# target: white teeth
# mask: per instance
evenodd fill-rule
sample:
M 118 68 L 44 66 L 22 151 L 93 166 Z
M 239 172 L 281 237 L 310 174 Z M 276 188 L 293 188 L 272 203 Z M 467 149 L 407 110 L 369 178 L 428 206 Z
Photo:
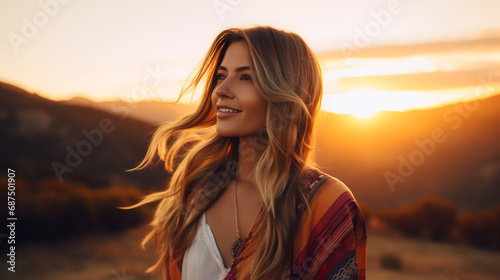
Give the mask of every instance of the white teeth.
M 219 111 L 222 112 L 236 113 L 240 112 L 239 111 L 227 108 L 219 108 Z

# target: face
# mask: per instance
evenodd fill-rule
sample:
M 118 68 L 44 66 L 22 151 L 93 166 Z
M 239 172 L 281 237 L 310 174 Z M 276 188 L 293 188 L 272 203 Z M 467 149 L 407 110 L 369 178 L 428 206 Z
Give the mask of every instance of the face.
M 216 129 L 219 135 L 227 137 L 244 137 L 258 134 L 259 130 L 263 128 L 265 124 L 267 106 L 267 102 L 264 100 L 254 84 L 251 66 L 251 61 L 247 43 L 243 41 L 239 41 L 230 44 L 220 65 L 217 70 L 216 75 L 217 83 L 212 94 L 212 104 L 216 112 L 217 118 Z

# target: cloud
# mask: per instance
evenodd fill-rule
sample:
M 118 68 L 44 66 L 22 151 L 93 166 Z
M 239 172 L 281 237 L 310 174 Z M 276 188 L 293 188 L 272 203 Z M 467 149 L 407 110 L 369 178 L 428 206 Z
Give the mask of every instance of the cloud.
M 454 41 L 411 44 L 388 45 L 359 48 L 355 50 L 350 57 L 369 58 L 390 58 L 410 56 L 415 56 L 436 53 L 467 52 L 472 50 L 486 52 L 498 53 L 500 48 L 500 30 L 492 30 L 478 34 L 472 38 Z M 345 59 L 343 50 L 333 50 L 331 51 L 325 51 L 318 54 L 321 58 L 326 60 L 331 59 Z
M 387 91 L 418 91 L 441 90 L 456 88 L 464 88 L 478 85 L 479 81 L 477 78 L 492 75 L 494 83 L 500 83 L 500 71 L 498 67 L 496 68 L 484 68 L 471 70 L 451 71 L 439 71 L 419 73 L 410 73 L 387 75 L 378 75 L 354 77 L 346 77 L 338 79 L 338 85 L 344 90 L 348 91 L 359 88 L 369 88 Z

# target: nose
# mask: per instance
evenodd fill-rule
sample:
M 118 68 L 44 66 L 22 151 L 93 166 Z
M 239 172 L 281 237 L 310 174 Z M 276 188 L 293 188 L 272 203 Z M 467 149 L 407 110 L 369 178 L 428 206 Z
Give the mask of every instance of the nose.
M 233 98 L 234 96 L 232 89 L 232 87 L 230 83 L 230 79 L 225 78 L 227 79 L 224 80 L 216 87 L 215 92 L 218 97 L 221 98 L 225 97 L 226 98 Z

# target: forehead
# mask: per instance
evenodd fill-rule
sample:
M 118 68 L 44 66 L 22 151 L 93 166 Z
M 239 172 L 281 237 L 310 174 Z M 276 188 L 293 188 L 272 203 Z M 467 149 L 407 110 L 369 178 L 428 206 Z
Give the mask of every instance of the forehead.
M 221 63 L 221 65 L 229 69 L 229 68 L 245 66 L 251 66 L 251 60 L 249 51 L 247 43 L 244 41 L 239 41 L 237 42 L 232 42 L 228 47 Z

